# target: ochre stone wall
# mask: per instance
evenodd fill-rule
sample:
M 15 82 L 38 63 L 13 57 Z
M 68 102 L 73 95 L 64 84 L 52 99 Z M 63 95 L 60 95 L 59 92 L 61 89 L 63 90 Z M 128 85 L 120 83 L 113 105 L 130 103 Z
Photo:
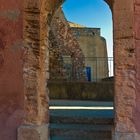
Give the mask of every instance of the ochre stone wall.
M 68 62 L 72 65 L 71 74 L 70 78 L 77 80 L 83 80 L 85 79 L 84 68 L 84 56 L 79 44 L 76 39 L 73 35 L 71 31 L 68 23 L 61 8 L 59 8 L 55 13 L 52 19 L 51 24 L 50 32 L 49 36 L 50 46 L 49 51 L 50 55 L 50 71 L 50 80 L 64 80 L 69 78 L 67 73 L 67 69 L 63 67 L 65 62 L 66 64 L 69 60 L 70 61 L 72 62 Z M 69 57 L 71 58 L 66 58 Z M 64 61 L 66 60 L 67 62 Z
M 100 28 L 91 28 L 79 26 L 80 27 L 75 27 L 74 23 L 70 23 L 71 29 L 72 32 L 75 37 L 76 38 L 85 57 L 85 66 L 91 68 L 91 79 L 92 81 L 96 81 L 100 80 L 109 76 L 108 63 L 107 47 L 105 38 L 103 38 L 100 34 Z
M 23 120 L 24 115 L 23 110 L 24 94 L 23 87 L 24 89 L 23 82 L 23 48 L 22 50 L 23 44 L 23 19 L 22 15 L 23 5 L 23 1 L 21 0 L 11 0 L 7 1 L 3 0 L 0 0 L 0 139 L 3 140 L 16 140 L 17 134 L 17 129 L 21 124 Z
M 109 80 L 97 82 L 89 82 L 83 81 L 85 82 L 75 81 L 55 81 L 51 82 L 51 81 L 48 82 L 49 92 L 50 92 L 49 95 L 50 99 L 63 100 L 83 100 L 100 101 L 113 101 L 114 97 L 114 83 L 113 79 L 109 79 Z
M 135 9 L 133 17 L 135 22 L 134 28 L 135 32 L 135 43 L 136 49 L 135 47 L 136 59 L 136 76 L 135 74 L 136 78 L 135 82 L 136 88 L 136 96 L 135 98 L 136 100 L 134 114 L 135 112 L 134 119 L 135 126 L 136 128 L 138 133 L 140 133 L 140 121 L 138 121 L 140 118 L 140 0 L 135 0 L 134 9 Z

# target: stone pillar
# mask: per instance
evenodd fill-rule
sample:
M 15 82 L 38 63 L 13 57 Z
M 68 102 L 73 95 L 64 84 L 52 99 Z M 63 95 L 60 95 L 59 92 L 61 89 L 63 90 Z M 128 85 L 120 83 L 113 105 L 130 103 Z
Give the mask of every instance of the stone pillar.
M 140 0 L 134 0 L 135 4 L 134 2 L 134 25 L 135 41 L 135 45 L 136 49 L 135 47 L 136 63 L 135 61 L 136 67 L 136 81 L 135 79 L 136 86 L 135 84 L 136 88 L 136 100 L 134 112 L 134 122 L 136 130 L 137 135 L 139 136 L 138 140 L 140 139 Z
M 115 128 L 114 132 L 113 137 L 114 140 L 140 140 L 140 119 L 139 108 L 140 100 L 139 102 L 140 97 L 139 93 L 140 90 L 139 85 L 140 81 L 138 79 L 140 76 L 139 70 L 140 60 L 139 62 L 140 55 L 137 54 L 140 52 L 139 46 L 137 43 L 138 43 L 135 38 L 135 30 L 137 33 L 137 37 L 140 37 L 139 31 L 140 29 L 139 27 L 140 23 L 140 15 L 136 15 L 134 18 L 134 10 L 137 8 L 138 12 L 140 8 L 139 9 L 139 5 L 136 5 L 137 7 L 134 7 L 134 2 L 135 0 L 114 0 L 113 14 L 114 26 L 114 32 L 115 64 Z M 140 0 L 136 0 L 140 5 Z M 134 27 L 134 23 L 136 23 L 136 27 Z
M 50 6 L 48 2 L 45 0 L 25 0 L 24 6 L 24 36 L 25 44 L 24 65 L 24 84 L 25 106 L 25 120 L 23 125 L 19 127 L 18 132 L 18 140 L 47 140 L 49 136 L 48 135 L 48 127 L 49 117 L 48 112 L 49 108 L 48 101 L 48 91 L 46 88 L 47 79 L 49 78 L 48 70 L 49 66 L 48 65 L 49 59 L 48 42 L 49 44 L 48 37 L 48 32 L 49 28 L 47 20 L 49 15 L 49 10 Z

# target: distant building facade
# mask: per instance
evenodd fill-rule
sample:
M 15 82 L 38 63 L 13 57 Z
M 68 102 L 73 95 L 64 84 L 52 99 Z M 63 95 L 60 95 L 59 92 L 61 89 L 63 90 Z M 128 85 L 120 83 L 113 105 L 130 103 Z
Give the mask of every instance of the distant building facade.
M 70 22 L 67 21 L 61 8 L 59 8 L 54 15 L 50 24 L 50 30 L 49 35 L 50 45 L 49 49 L 50 59 L 49 72 L 50 70 L 50 80 L 65 80 L 92 81 L 96 81 L 108 77 L 108 70 L 107 53 L 106 40 L 102 37 L 100 35 L 100 28 L 89 28 Z
M 107 47 L 105 38 L 101 37 L 100 30 L 100 28 L 89 28 L 70 22 L 69 23 L 70 27 L 73 34 L 76 38 L 84 55 L 85 59 L 85 68 L 86 76 L 89 81 L 95 81 L 103 79 L 109 76 L 108 62 Z

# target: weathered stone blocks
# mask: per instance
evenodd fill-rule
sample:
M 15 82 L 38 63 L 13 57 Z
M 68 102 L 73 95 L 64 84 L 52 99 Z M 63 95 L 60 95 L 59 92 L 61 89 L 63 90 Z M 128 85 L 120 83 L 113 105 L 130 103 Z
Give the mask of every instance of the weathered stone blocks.
M 24 125 L 20 127 L 19 126 L 18 133 L 18 140 L 47 140 L 49 139 L 49 135 L 48 126 L 47 124 L 45 125 L 38 126 L 34 125 Z
M 136 133 L 127 133 L 115 132 L 115 135 L 113 135 L 113 140 L 140 140 L 140 134 Z
M 85 80 L 84 67 L 84 55 L 81 49 L 77 40 L 74 36 L 72 32 L 61 8 L 57 9 L 59 10 L 56 10 L 52 18 L 50 28 L 51 29 L 49 33 L 49 40 L 50 44 L 49 48 L 50 60 L 50 66 L 49 64 L 50 72 L 50 80 L 64 80 L 68 79 L 81 80 Z M 66 69 L 64 65 L 65 65 L 65 58 L 67 62 L 66 63 L 67 65 L 71 65 L 69 70 Z M 70 71 L 71 75 L 71 77 L 68 76 Z

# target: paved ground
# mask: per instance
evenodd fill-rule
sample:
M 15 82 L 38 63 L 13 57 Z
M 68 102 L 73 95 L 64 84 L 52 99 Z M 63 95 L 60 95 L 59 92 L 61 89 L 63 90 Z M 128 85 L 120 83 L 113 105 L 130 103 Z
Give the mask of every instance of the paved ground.
M 84 117 L 84 116 L 101 118 L 103 117 L 106 118 L 114 118 L 113 102 L 102 102 L 86 101 L 76 101 L 60 100 L 51 100 L 50 103 L 50 114 L 54 116 L 58 116 L 71 117 Z M 60 107 L 59 109 L 57 108 L 56 109 L 52 107 Z M 81 107 L 84 107 L 84 109 L 81 109 Z M 64 108 L 60 108 L 63 107 L 65 107 L 65 110 Z M 68 106 L 68 110 L 67 108 Z M 73 108 L 74 106 L 74 110 Z M 76 106 L 76 110 L 75 108 Z M 86 108 L 87 106 L 87 110 Z M 110 109 L 107 109 L 108 108 Z
M 114 116 L 113 102 L 101 102 L 87 101 L 59 100 L 51 100 L 50 103 L 50 126 L 49 124 L 50 132 L 50 140 L 111 140 L 112 131 Z
M 50 106 L 57 106 L 61 105 L 62 106 L 67 106 L 65 105 L 70 106 L 106 106 L 113 107 L 113 102 L 109 102 L 95 101 L 90 101 L 76 100 L 50 100 L 50 104 L 49 102 Z

